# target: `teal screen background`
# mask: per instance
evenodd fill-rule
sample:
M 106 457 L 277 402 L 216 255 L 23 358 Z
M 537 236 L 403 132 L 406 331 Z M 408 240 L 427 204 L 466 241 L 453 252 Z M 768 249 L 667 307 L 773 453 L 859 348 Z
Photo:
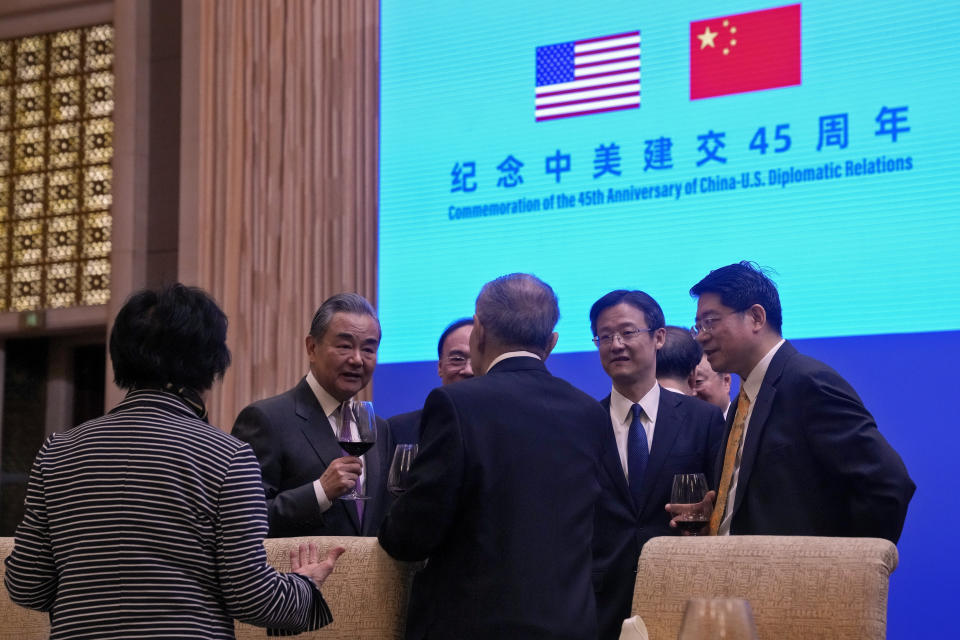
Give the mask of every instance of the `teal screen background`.
M 953 549 L 958 526 L 955 461 L 960 445 L 954 386 L 960 346 L 960 178 L 955 130 L 960 96 L 960 2 L 801 2 L 801 85 L 690 101 L 690 22 L 787 5 L 759 2 L 437 2 L 384 0 L 381 4 L 381 39 L 378 311 L 383 329 L 374 395 L 381 416 L 417 409 L 435 384 L 437 338 L 451 320 L 472 315 L 476 296 L 483 283 L 509 272 L 533 272 L 554 287 L 560 301 L 559 344 L 547 363 L 551 370 L 599 398 L 610 390 L 590 340 L 588 311 L 593 301 L 614 288 L 643 289 L 660 302 L 668 324 L 692 325 L 696 306 L 688 289 L 715 267 L 748 258 L 773 269 L 784 309 L 783 332 L 801 351 L 830 363 L 854 385 L 918 485 L 899 546 L 900 565 L 891 578 L 888 638 L 949 637 L 960 566 Z M 636 109 L 538 122 L 534 118 L 536 47 L 638 30 L 641 35 L 641 106 Z M 846 115 L 846 146 L 823 144 L 820 119 Z M 647 141 L 669 138 L 672 168 L 646 168 Z M 597 148 L 617 145 L 619 174 L 596 175 Z M 523 163 L 516 187 L 498 186 L 500 164 L 510 156 Z M 722 162 L 705 159 L 698 136 L 723 132 Z M 877 135 L 883 110 L 897 109 L 909 131 Z M 640 193 L 661 188 L 671 196 L 612 202 L 611 193 Z M 569 155 L 570 171 L 547 173 L 547 157 Z M 810 169 L 814 179 L 782 185 L 773 178 Z M 475 175 L 462 182 L 453 170 L 473 162 Z M 761 153 L 757 131 L 763 127 L 768 147 Z M 870 163 L 895 170 L 866 173 Z
M 430 359 L 439 333 L 451 319 L 470 314 L 481 284 L 515 270 L 535 273 L 556 288 L 561 310 L 559 353 L 592 349 L 586 316 L 592 301 L 613 288 L 642 288 L 660 301 L 669 324 L 692 325 L 694 307 L 687 290 L 712 268 L 746 258 L 774 268 L 785 310 L 784 332 L 794 338 L 960 329 L 960 266 L 960 192 L 953 131 L 957 113 L 960 3 L 802 2 L 802 85 L 691 101 L 689 97 L 689 22 L 778 5 L 737 2 L 680 2 L 670 5 L 609 1 L 595 7 L 578 2 L 405 2 L 382 4 L 379 312 L 397 336 L 381 345 L 381 363 Z M 638 29 L 641 33 L 641 107 L 636 109 L 541 122 L 534 121 L 535 47 Z M 769 171 L 878 159 L 911 159 L 911 170 L 770 187 Z M 582 206 L 580 193 L 655 186 L 696 181 L 697 193 L 670 198 Z M 490 217 L 450 219 L 450 208 L 555 197 L 572 196 L 574 206 Z M 820 117 L 848 114 L 848 146 L 817 149 Z M 644 171 L 645 141 L 664 137 L 671 139 L 673 169 Z M 906 107 L 906 134 L 878 137 L 876 117 L 884 107 Z M 593 178 L 596 147 L 617 144 L 621 174 Z M 709 178 L 739 178 L 759 171 L 765 186 L 704 193 Z M 697 135 L 724 132 L 723 163 L 695 164 L 703 157 Z M 498 165 L 511 155 L 522 162 L 522 185 L 498 188 Z M 475 192 L 451 192 L 455 164 L 476 163 Z M 557 178 L 545 171 L 546 158 L 558 151 L 570 155 L 571 170 Z M 776 127 L 784 123 L 792 144 L 786 152 L 774 153 Z M 760 127 L 766 127 L 767 153 L 748 147 Z

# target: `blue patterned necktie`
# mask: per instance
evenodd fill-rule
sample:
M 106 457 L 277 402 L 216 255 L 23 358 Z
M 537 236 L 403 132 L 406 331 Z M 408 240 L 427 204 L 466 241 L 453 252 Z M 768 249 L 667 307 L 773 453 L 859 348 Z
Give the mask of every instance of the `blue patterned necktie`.
M 631 409 L 633 416 L 628 432 L 627 443 L 627 462 L 630 493 L 632 494 L 636 507 L 640 506 L 642 482 L 649 456 L 646 433 L 640 419 L 644 409 L 638 404 L 634 404 Z

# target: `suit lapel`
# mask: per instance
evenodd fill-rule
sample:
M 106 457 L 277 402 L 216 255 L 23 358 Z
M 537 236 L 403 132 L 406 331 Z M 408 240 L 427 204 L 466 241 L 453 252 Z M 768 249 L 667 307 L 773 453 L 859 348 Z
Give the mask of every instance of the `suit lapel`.
M 303 379 L 297 387 L 295 397 L 295 413 L 302 421 L 300 425 L 301 432 L 325 467 L 329 466 L 333 460 L 344 455 L 334 435 L 328 419 L 308 383 Z M 331 509 L 343 509 L 350 520 L 357 533 L 360 534 L 360 525 L 356 508 L 351 504 L 341 501 L 334 500 Z
M 622 500 L 637 509 L 629 489 L 621 461 L 612 425 L 612 423 L 604 439 L 604 448 L 601 461 L 606 473 L 610 478 Z M 600 402 L 609 416 L 610 408 L 610 397 L 609 395 Z
M 751 472 L 758 453 L 759 447 L 763 432 L 767 425 L 771 409 L 776 393 L 776 385 L 780 378 L 786 363 L 796 351 L 789 342 L 785 342 L 776 353 L 772 359 L 760 387 L 747 428 L 746 438 L 743 447 L 740 469 L 737 481 L 737 489 L 733 511 L 734 518 L 742 501 L 741 499 L 748 484 Z
M 683 421 L 679 408 L 680 402 L 671 392 L 661 389 L 660 399 L 658 407 L 653 439 L 649 458 L 642 486 L 642 504 L 638 506 L 638 510 L 641 515 L 646 508 L 649 494 L 660 475 L 662 468 L 674 445 Z
M 390 446 L 386 436 L 389 430 L 385 421 L 377 418 L 377 442 L 364 456 L 365 487 L 364 491 L 371 499 L 365 501 L 364 519 L 361 528 L 361 535 L 377 535 L 377 531 L 369 529 L 378 520 L 374 516 L 372 510 L 377 499 L 375 495 L 375 489 L 386 484 L 382 476 L 382 459 L 388 455 L 392 457 L 392 450 L 386 453 L 385 448 Z M 351 513 L 356 510 L 348 509 Z

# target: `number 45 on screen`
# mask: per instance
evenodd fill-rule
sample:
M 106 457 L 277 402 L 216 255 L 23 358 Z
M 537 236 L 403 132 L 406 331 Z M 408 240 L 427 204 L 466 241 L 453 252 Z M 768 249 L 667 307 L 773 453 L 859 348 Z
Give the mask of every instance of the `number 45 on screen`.
M 790 124 L 778 124 L 776 126 L 773 138 L 775 142 L 780 142 L 779 146 L 775 146 L 772 150 L 776 153 L 786 152 L 791 146 L 791 137 L 785 133 Z M 754 135 L 749 145 L 749 149 L 754 150 L 759 150 L 761 154 L 765 154 L 770 145 L 767 141 L 767 136 L 766 127 L 761 126 Z

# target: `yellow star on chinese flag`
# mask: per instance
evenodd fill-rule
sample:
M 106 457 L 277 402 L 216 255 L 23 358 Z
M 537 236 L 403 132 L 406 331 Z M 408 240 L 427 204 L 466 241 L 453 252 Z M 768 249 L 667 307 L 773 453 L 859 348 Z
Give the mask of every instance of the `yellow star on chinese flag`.
M 701 50 L 708 46 L 715 48 L 714 41 L 719 32 L 711 32 L 709 26 L 706 26 L 703 34 L 698 34 L 697 36 L 701 41 Z

